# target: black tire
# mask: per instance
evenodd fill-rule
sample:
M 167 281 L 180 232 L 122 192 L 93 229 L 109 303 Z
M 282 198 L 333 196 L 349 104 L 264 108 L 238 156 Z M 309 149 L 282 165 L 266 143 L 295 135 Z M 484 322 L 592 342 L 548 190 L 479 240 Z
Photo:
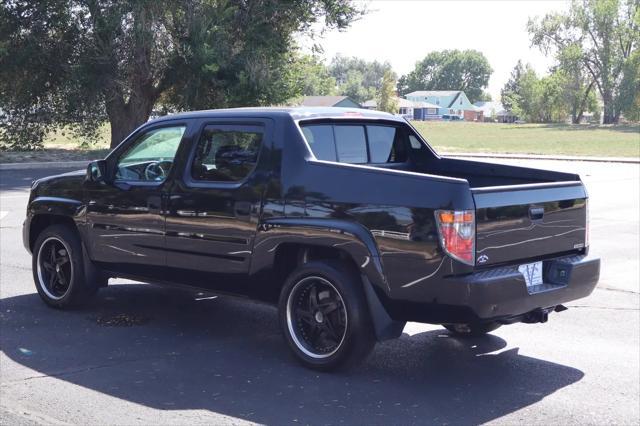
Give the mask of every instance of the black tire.
M 49 306 L 62 309 L 77 307 L 88 301 L 97 292 L 98 283 L 88 283 L 85 277 L 85 270 L 84 259 L 81 241 L 76 231 L 69 226 L 57 224 L 47 227 L 38 237 L 34 245 L 32 260 L 32 268 L 35 285 L 38 293 L 43 301 Z
M 336 261 L 313 261 L 300 266 L 289 276 L 281 292 L 279 303 L 279 317 L 282 330 L 288 345 L 297 359 L 306 367 L 321 371 L 328 371 L 348 368 L 364 360 L 375 345 L 375 335 L 361 281 L 357 273 L 346 264 Z
M 476 337 L 484 335 L 489 333 L 501 327 L 501 324 L 496 322 L 490 322 L 486 323 L 460 324 L 443 324 L 443 327 L 456 336 L 463 337 Z

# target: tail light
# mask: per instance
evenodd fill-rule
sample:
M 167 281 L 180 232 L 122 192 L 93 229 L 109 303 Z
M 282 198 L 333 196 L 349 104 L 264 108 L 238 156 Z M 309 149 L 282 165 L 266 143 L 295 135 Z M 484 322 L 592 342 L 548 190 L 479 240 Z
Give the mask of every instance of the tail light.
M 446 253 L 465 264 L 474 265 L 475 251 L 475 216 L 474 211 L 470 210 L 457 211 L 445 210 L 436 210 L 436 218 L 441 244 Z

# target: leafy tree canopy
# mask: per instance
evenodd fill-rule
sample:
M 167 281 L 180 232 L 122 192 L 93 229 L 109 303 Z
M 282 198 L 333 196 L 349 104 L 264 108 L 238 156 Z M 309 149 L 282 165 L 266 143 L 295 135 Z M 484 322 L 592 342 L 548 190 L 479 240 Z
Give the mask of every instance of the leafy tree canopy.
M 162 1 L 146 0 L 4 0 L 0 6 L 0 108 L 3 112 L 0 133 L 0 142 L 6 147 L 39 147 L 47 130 L 64 125 L 90 136 L 106 119 L 111 123 L 112 147 L 147 119 L 156 103 L 177 110 L 272 104 L 282 102 L 300 93 L 296 83 L 294 34 L 311 32 L 320 25 L 335 28 L 345 28 L 363 12 L 348 0 L 169 0 Z
M 572 50 L 574 55 L 591 77 L 602 99 L 604 106 L 604 124 L 617 122 L 621 111 L 633 104 L 633 97 L 621 90 L 623 81 L 630 82 L 638 71 L 633 58 L 640 43 L 640 2 L 636 0 L 575 0 L 567 13 L 548 14 L 542 18 L 529 20 L 528 28 L 533 43 L 546 53 L 555 52 L 561 56 L 566 54 L 566 50 Z
M 329 71 L 338 84 L 337 90 L 339 94 L 349 97 L 355 101 L 361 103 L 368 100 L 373 99 L 382 87 L 384 77 L 385 73 L 389 72 L 392 79 L 397 78 L 391 66 L 388 62 L 380 62 L 376 61 L 370 62 L 354 57 L 347 57 L 340 55 L 336 55 L 332 60 L 329 66 Z
M 315 96 L 334 95 L 337 89 L 336 84 L 336 80 L 331 75 L 327 67 L 322 60 L 315 56 L 311 55 L 302 55 L 293 62 L 293 67 L 292 72 L 295 86 L 302 96 Z
M 501 92 L 501 103 L 515 115 L 530 122 L 557 122 L 564 121 L 570 114 L 576 123 L 585 110 L 595 111 L 597 106 L 594 91 L 585 91 L 580 80 L 576 81 L 576 76 L 559 67 L 553 70 L 552 74 L 540 78 L 529 64 L 523 65 L 520 60 L 513 70 L 510 78 Z
M 417 63 L 414 70 L 399 79 L 398 84 L 398 90 L 401 95 L 420 90 L 463 90 L 472 103 L 483 98 L 483 89 L 488 86 L 490 76 L 493 71 L 487 59 L 481 52 L 474 50 L 444 50 L 430 53 L 422 60 Z
M 396 91 L 396 81 L 393 73 L 389 70 L 384 72 L 382 84 L 377 97 L 377 110 L 388 112 L 394 114 L 398 113 L 398 109 Z

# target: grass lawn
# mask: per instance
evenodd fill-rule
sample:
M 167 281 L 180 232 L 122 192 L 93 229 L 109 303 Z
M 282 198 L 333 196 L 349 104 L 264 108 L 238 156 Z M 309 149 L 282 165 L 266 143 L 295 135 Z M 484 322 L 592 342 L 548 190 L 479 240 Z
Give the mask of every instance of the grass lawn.
M 594 126 L 586 125 L 532 124 L 516 125 L 512 124 L 456 122 L 417 122 L 412 123 L 439 152 L 529 153 L 530 154 L 627 157 L 640 157 L 640 125 Z M 59 161 L 84 160 L 102 158 L 109 152 L 110 127 L 106 124 L 100 130 L 99 137 L 89 147 L 81 149 L 77 140 L 68 132 L 59 131 L 51 133 L 45 140 L 45 150 L 26 152 L 0 152 L 0 162 Z
M 35 151 L 0 151 L 0 163 L 23 162 L 50 162 L 61 161 L 90 160 L 103 158 L 109 153 L 110 131 L 108 123 L 100 127 L 98 138 L 86 147 L 80 147 L 80 142 L 71 132 L 60 130 L 50 133 L 45 140 L 44 149 Z
M 640 157 L 640 125 L 593 126 L 588 125 L 534 124 L 517 125 L 513 124 L 458 122 L 427 122 L 415 121 L 411 122 L 429 142 L 440 152 L 527 153 L 532 154 L 624 157 Z

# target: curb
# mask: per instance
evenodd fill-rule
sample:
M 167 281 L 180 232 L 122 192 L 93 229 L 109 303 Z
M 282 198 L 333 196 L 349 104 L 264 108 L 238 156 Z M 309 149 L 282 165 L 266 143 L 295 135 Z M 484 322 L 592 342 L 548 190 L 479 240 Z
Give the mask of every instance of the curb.
M 504 154 L 482 153 L 441 153 L 440 156 L 451 157 L 487 158 L 508 159 L 539 160 L 574 161 L 595 162 L 621 163 L 634 164 L 640 164 L 640 158 L 616 157 L 599 157 L 577 156 L 559 156 L 539 155 L 517 154 Z
M 20 163 L 0 163 L 0 171 L 9 170 L 39 169 L 56 168 L 86 168 L 90 160 L 85 160 L 81 161 L 76 161 L 54 162 L 42 162 Z

